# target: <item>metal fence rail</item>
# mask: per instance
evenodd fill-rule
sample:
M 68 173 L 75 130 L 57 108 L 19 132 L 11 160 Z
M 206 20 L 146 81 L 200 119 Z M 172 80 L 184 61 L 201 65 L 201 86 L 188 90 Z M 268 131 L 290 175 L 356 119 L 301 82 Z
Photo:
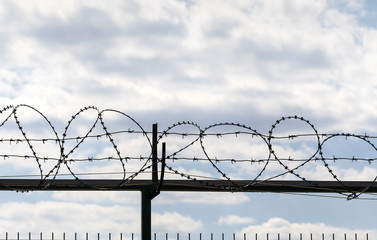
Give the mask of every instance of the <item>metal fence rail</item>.
M 154 233 L 152 237 L 153 240 L 369 240 L 369 234 L 345 234 L 341 235 L 332 233 L 333 234 L 324 234 L 326 233 L 318 234 L 279 234 L 281 233 L 273 234 L 266 233 L 264 234 L 242 234 L 242 235 L 234 233 L 230 235 L 227 235 L 223 233 L 219 234 L 201 234 L 203 233 L 193 234 L 189 233 L 183 234 L 178 233 L 174 234 L 160 234 Z M 34 234 L 30 233 L 26 234 L 22 234 L 18 233 L 14 234 L 9 234 L 7 231 L 5 234 L 0 236 L 0 240 L 139 240 L 140 238 L 139 234 L 124 234 L 122 233 L 114 235 L 110 233 L 106 234 L 91 234 L 87 233 L 83 234 L 74 233 L 69 235 L 65 233 L 59 234 L 49 233 L 51 234 L 42 234 L 44 233 Z

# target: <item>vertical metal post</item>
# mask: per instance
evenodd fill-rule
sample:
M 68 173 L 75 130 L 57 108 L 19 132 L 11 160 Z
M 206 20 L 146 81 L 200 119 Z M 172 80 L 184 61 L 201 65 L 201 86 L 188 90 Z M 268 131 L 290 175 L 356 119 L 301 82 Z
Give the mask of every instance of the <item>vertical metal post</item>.
M 157 148 L 158 128 L 158 124 L 153 124 L 152 135 L 152 179 L 151 186 L 141 190 L 141 240 L 151 240 L 152 236 L 151 211 L 151 200 L 160 193 L 157 189 L 159 185 L 158 180 L 158 167 Z M 165 152 L 165 146 L 163 146 L 163 152 Z
M 145 189 L 141 191 L 141 229 L 141 239 L 144 240 L 151 240 L 151 194 L 150 189 Z

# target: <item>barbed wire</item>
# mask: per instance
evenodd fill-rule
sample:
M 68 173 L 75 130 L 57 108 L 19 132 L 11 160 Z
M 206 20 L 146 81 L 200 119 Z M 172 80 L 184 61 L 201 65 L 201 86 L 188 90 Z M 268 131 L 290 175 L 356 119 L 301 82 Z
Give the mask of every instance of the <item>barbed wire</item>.
M 213 124 L 204 128 L 193 122 L 187 121 L 178 122 L 159 132 L 157 142 L 170 141 L 167 148 L 172 150 L 166 156 L 166 168 L 175 176 L 190 180 L 199 182 L 209 178 L 221 179 L 231 183 L 230 191 L 237 191 L 251 187 L 259 182 L 282 178 L 294 178 L 307 183 L 316 188 L 315 179 L 305 177 L 304 167 L 311 165 L 310 171 L 319 164 L 329 177 L 340 184 L 343 189 L 334 191 L 349 199 L 358 198 L 377 182 L 377 175 L 369 180 L 369 185 L 357 191 L 352 190 L 347 187 L 340 176 L 336 172 L 340 168 L 332 165 L 339 163 L 357 162 L 371 164 L 377 160 L 375 156 L 368 157 L 355 155 L 351 156 L 327 156 L 326 148 L 333 139 L 341 138 L 358 140 L 370 147 L 372 153 L 377 152 L 377 148 L 373 141 L 377 136 L 365 134 L 337 133 L 320 133 L 310 121 L 302 117 L 296 116 L 287 116 L 279 119 L 273 124 L 266 135 L 246 125 L 228 122 Z M 82 108 L 69 119 L 60 136 L 52 123 L 42 112 L 31 106 L 24 104 L 14 106 L 7 106 L 0 110 L 0 150 L 0 159 L 11 163 L 18 160 L 34 161 L 37 165 L 40 181 L 38 186 L 30 190 L 34 190 L 49 187 L 43 183 L 47 180 L 51 181 L 61 176 L 67 176 L 67 172 L 78 181 L 85 184 L 82 171 L 76 169 L 76 165 L 82 163 L 94 164 L 105 162 L 117 163 L 117 169 L 112 169 L 120 178 L 119 184 L 114 188 L 130 182 L 141 174 L 149 172 L 152 165 L 152 151 L 151 132 L 146 130 L 132 117 L 120 111 L 112 109 L 100 110 L 93 106 Z M 294 139 L 306 143 L 310 137 L 313 146 L 308 157 L 280 156 Z M 250 141 L 255 141 L 255 145 L 264 148 L 264 157 L 244 157 L 251 150 L 243 149 L 235 151 L 234 156 L 229 156 L 229 152 L 240 143 L 250 148 Z M 253 173 L 248 184 L 240 186 L 235 181 L 234 167 L 238 163 L 242 169 L 247 165 Z M 304 126 L 306 132 L 299 132 L 291 133 L 282 126 L 288 121 L 295 121 Z M 59 152 L 52 156 L 47 153 L 40 154 L 41 147 L 52 142 Z M 23 114 L 30 115 L 39 120 L 33 126 L 41 128 L 43 124 L 49 129 L 31 129 L 28 125 L 29 119 L 23 120 Z M 120 128 L 114 130 L 109 122 L 119 118 L 127 120 L 128 124 L 122 124 Z M 143 142 L 143 153 L 135 153 L 139 148 L 132 143 L 124 141 L 127 135 L 134 142 Z M 89 142 L 97 149 L 96 154 L 86 154 L 84 149 Z M 199 165 L 187 170 L 181 165 L 196 161 Z M 104 148 L 99 141 L 105 141 L 107 148 L 99 155 L 99 150 Z M 219 140 L 226 140 L 231 138 L 225 147 L 219 144 Z M 89 175 L 96 174 L 95 168 L 87 167 Z M 245 140 L 234 140 L 241 137 L 247 139 L 248 144 L 241 142 Z M 86 126 L 80 126 L 81 120 L 87 124 L 90 119 L 90 124 Z M 89 112 L 94 114 L 91 119 L 84 115 Z M 44 136 L 41 132 L 49 132 L 50 136 Z M 252 153 L 259 156 L 259 152 L 254 149 Z M 281 133 L 276 133 L 279 127 L 282 127 Z M 108 119 L 107 114 L 114 115 Z M 215 147 L 219 152 L 213 153 Z M 46 163 L 51 167 L 46 169 Z M 138 167 L 135 171 L 135 162 Z

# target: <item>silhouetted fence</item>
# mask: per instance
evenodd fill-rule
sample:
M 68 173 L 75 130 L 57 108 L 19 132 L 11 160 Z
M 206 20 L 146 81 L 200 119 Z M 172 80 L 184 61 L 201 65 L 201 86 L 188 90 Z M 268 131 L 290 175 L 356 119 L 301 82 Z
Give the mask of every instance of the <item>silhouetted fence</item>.
M 224 190 L 223 182 L 227 182 L 226 190 L 232 192 L 243 191 L 247 189 L 255 190 L 260 185 L 272 180 L 294 179 L 315 191 L 322 191 L 337 193 L 349 200 L 358 198 L 365 193 L 373 192 L 377 182 L 377 176 L 373 174 L 374 169 L 372 164 L 377 160 L 377 136 L 367 134 L 339 133 L 320 133 L 309 120 L 298 116 L 286 116 L 275 121 L 267 133 L 260 132 L 249 126 L 233 122 L 217 123 L 204 127 L 190 121 L 183 121 L 173 124 L 161 131 L 156 132 L 155 140 L 151 136 L 153 132 L 147 131 L 135 119 L 123 112 L 111 109 L 100 110 L 92 106 L 82 108 L 60 127 L 61 133 L 43 113 L 31 106 L 23 104 L 15 106 L 8 106 L 0 109 L 0 158 L 7 167 L 0 169 L 0 179 L 30 178 L 38 180 L 37 184 L 20 187 L 3 180 L 0 185 L 5 190 L 31 191 L 36 190 L 47 190 L 53 186 L 55 180 L 70 178 L 82 185 L 87 185 L 95 190 L 110 190 L 131 183 L 138 178 L 150 179 L 150 173 L 159 171 L 152 166 L 153 158 L 161 164 L 163 159 L 158 157 L 156 146 L 163 142 L 167 143 L 166 157 L 161 170 L 172 179 L 188 180 L 194 184 L 203 183 L 214 189 Z M 98 175 L 103 179 L 117 179 L 116 185 L 104 186 L 88 184 L 87 179 Z M 366 168 L 372 173 L 367 176 L 362 174 L 353 174 L 353 178 L 343 174 L 339 169 L 361 171 Z M 337 183 L 335 187 L 319 185 L 317 180 L 325 180 Z M 247 177 L 246 181 L 240 182 L 229 176 Z M 347 183 L 347 181 L 365 182 L 355 187 Z M 222 181 L 210 183 L 202 180 L 214 179 Z M 244 176 L 238 175 L 248 169 Z M 196 169 L 200 174 L 192 174 Z
M 263 234 L 238 234 L 234 233 L 230 235 L 222 233 L 223 234 L 201 234 L 203 233 L 193 234 L 189 233 L 183 234 L 178 233 L 174 234 L 160 234 L 154 233 L 152 237 L 153 240 L 367 240 L 371 239 L 368 233 L 360 234 L 355 233 L 353 234 L 324 234 L 326 233 L 318 234 L 290 234 L 270 234 L 269 233 Z M 0 240 L 137 240 L 141 237 L 137 234 L 125 234 L 121 233 L 115 235 L 110 233 L 106 234 L 91 234 L 87 233 L 83 234 L 68 234 L 64 233 L 60 234 L 42 234 L 44 233 L 34 234 L 30 233 L 26 234 L 19 234 L 21 233 L 14 234 L 4 233 L 6 235 L 0 236 Z

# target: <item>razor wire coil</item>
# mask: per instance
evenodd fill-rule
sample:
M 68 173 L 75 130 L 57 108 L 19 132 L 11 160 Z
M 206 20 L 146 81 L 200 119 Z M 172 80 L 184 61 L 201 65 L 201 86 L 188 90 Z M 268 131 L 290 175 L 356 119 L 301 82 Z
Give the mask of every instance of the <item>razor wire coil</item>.
M 207 162 L 218 176 L 225 181 L 232 183 L 234 179 L 221 164 L 247 164 L 260 166 L 258 172 L 250 179 L 250 183 L 244 186 L 240 186 L 234 183 L 231 191 L 237 191 L 242 188 L 256 184 L 256 180 L 266 181 L 285 176 L 290 176 L 313 185 L 312 180 L 304 176 L 300 171 L 304 166 L 313 163 L 321 163 L 333 180 L 342 185 L 344 189 L 337 192 L 348 199 L 358 198 L 362 194 L 370 187 L 376 184 L 377 176 L 370 180 L 370 185 L 357 192 L 349 190 L 338 175 L 330 163 L 345 162 L 365 162 L 370 165 L 376 161 L 377 157 L 345 156 L 326 156 L 326 146 L 331 140 L 341 137 L 347 139 L 353 139 L 361 141 L 369 146 L 373 152 L 377 152 L 377 148 L 373 141 L 377 136 L 367 134 L 337 133 L 320 133 L 310 121 L 302 117 L 295 115 L 279 118 L 272 126 L 268 133 L 264 134 L 246 125 L 231 122 L 217 123 L 206 127 L 202 127 L 196 123 L 189 121 L 178 122 L 159 132 L 157 142 L 161 143 L 170 137 L 178 137 L 183 140 L 190 139 L 180 147 L 169 153 L 166 157 L 166 168 L 172 173 L 182 178 L 194 181 L 202 181 L 196 175 L 174 166 L 176 162 Z M 90 163 L 94 162 L 115 161 L 121 164 L 118 172 L 121 177 L 118 186 L 131 181 L 151 168 L 152 143 L 150 137 L 152 133 L 145 130 L 137 121 L 127 114 L 117 110 L 111 109 L 100 110 L 92 105 L 81 109 L 71 117 L 65 126 L 61 137 L 48 117 L 35 108 L 25 104 L 14 106 L 7 106 L 0 110 L 0 115 L 2 119 L 0 123 L 0 130 L 6 131 L 10 124 L 17 129 L 21 137 L 2 136 L 0 131 L 0 144 L 8 144 L 12 146 L 19 144 L 24 144 L 30 154 L 0 153 L 0 159 L 6 160 L 15 159 L 23 159 L 36 162 L 38 168 L 40 183 L 34 190 L 41 188 L 46 180 L 54 180 L 59 176 L 61 168 L 65 167 L 74 179 L 83 183 L 82 173 L 78 172 L 72 168 L 71 164 L 82 162 Z M 264 144 L 268 150 L 267 156 L 262 158 L 226 157 L 211 156 L 207 140 L 212 137 L 219 139 L 230 136 L 236 138 L 240 136 L 259 139 L 260 143 Z M 273 142 L 279 140 L 283 141 L 298 140 L 305 138 L 314 138 L 316 147 L 311 155 L 306 158 L 281 157 L 276 153 L 277 145 Z M 47 124 L 53 137 L 31 137 L 19 115 L 25 110 L 29 110 L 35 114 Z M 143 137 L 149 148 L 147 155 L 126 154 L 124 149 L 120 147 L 117 138 L 126 134 Z M 80 147 L 90 140 L 106 140 L 114 154 L 107 156 L 101 156 L 89 155 L 85 157 L 74 157 L 74 154 L 80 151 Z M 84 133 L 76 136 L 71 136 L 69 132 L 80 116 L 89 111 L 95 112 L 95 118 Z M 286 121 L 296 121 L 309 128 L 311 132 L 282 134 L 275 134 L 276 129 Z M 120 130 L 111 130 L 104 115 L 111 114 L 125 118 L 133 124 L 133 128 L 126 126 Z M 34 145 L 51 143 L 55 144 L 59 150 L 58 156 L 51 156 L 39 154 Z M 262 178 L 272 163 L 277 163 L 282 171 L 273 175 Z M 201 150 L 201 156 L 180 156 L 190 150 L 194 145 Z M 138 171 L 128 171 L 128 165 L 134 161 L 142 162 L 142 165 Z M 53 167 L 47 171 L 43 169 L 45 163 L 54 163 Z M 179 128 L 190 128 L 193 130 L 179 131 Z M 66 144 L 73 145 L 68 149 Z M 229 128 L 238 130 L 227 130 Z M 292 166 L 291 162 L 297 164 Z

